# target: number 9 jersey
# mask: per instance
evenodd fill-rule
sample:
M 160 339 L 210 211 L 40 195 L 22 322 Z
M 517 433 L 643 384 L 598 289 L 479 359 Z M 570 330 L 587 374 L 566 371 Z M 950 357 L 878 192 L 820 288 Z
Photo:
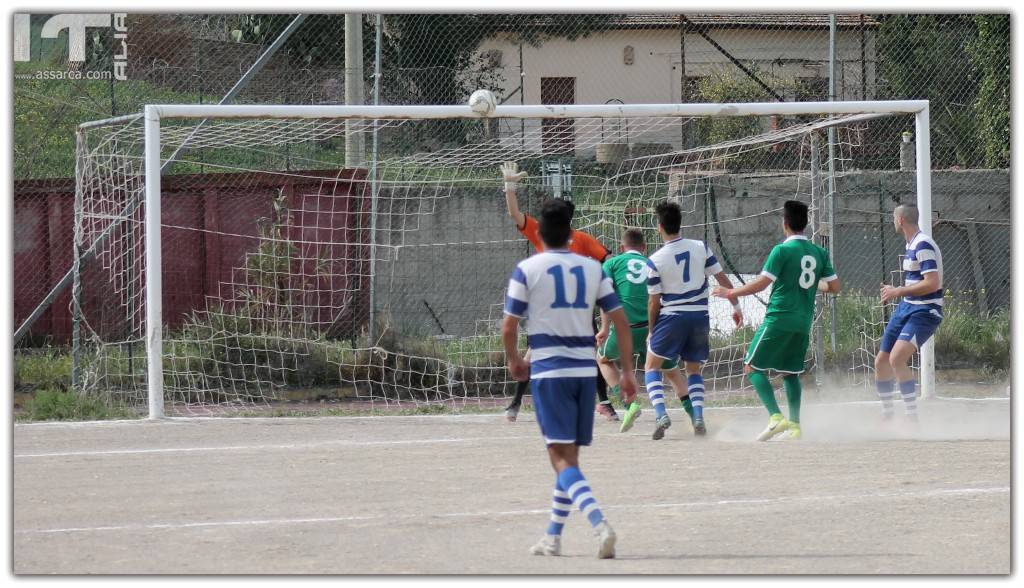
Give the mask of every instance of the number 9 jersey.
M 764 323 L 776 330 L 794 332 L 809 332 L 813 321 L 815 300 L 819 280 L 831 281 L 837 278 L 830 261 L 828 251 L 814 244 L 805 235 L 793 235 L 773 248 L 760 274 L 774 281 Z

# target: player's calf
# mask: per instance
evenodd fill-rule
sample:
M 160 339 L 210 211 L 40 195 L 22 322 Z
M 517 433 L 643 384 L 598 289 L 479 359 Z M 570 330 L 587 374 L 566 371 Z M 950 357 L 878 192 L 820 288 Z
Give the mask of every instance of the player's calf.
M 706 432 L 703 412 L 704 402 L 705 384 L 698 367 L 696 372 L 692 371 L 692 367 L 688 364 L 688 369 L 687 392 L 692 404 L 692 420 L 694 428 L 696 434 L 702 435 Z
M 898 340 L 894 345 L 890 354 L 889 359 L 892 371 L 896 379 L 900 394 L 904 402 L 905 411 L 908 420 L 916 420 L 917 416 L 916 395 L 916 380 L 912 371 L 908 365 L 913 355 L 917 349 L 912 342 L 904 340 Z
M 516 392 L 514 398 L 506 408 L 505 411 L 505 420 L 510 423 L 516 422 L 518 414 L 521 408 L 522 400 L 530 384 L 529 381 L 520 381 L 516 383 Z
M 662 379 L 662 373 L 660 369 L 652 369 L 649 367 L 645 373 L 645 382 L 651 403 L 656 413 L 656 427 L 651 439 L 658 440 L 663 438 L 665 431 L 671 426 L 671 421 L 666 410 L 664 398 L 664 385 Z

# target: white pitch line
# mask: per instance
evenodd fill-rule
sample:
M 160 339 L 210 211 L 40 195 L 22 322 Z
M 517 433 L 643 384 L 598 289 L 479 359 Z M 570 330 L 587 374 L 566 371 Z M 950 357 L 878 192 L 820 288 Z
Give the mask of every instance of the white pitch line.
M 144 418 L 95 421 L 55 421 L 15 423 L 14 428 L 72 428 L 114 426 L 122 425 L 133 426 L 141 426 L 176 425 L 184 423 L 198 423 L 211 422 L 221 424 L 228 424 L 240 422 L 256 422 L 269 421 L 273 422 L 296 421 L 349 421 L 391 419 L 422 419 L 457 420 L 470 419 L 493 420 L 498 417 L 504 418 L 504 412 L 488 413 L 400 415 L 362 415 L 340 416 L 326 415 L 246 417 L 222 416 L 194 416 L 166 417 L 152 420 Z
M 177 425 L 183 423 L 194 423 L 215 422 L 219 424 L 230 424 L 234 422 L 254 422 L 271 421 L 275 422 L 294 421 L 350 421 L 392 419 L 435 420 L 467 420 L 478 419 L 487 421 L 505 418 L 501 411 L 491 413 L 405 415 L 323 416 L 278 416 L 256 417 L 206 416 L 180 417 L 169 417 L 155 420 L 143 419 L 94 421 L 14 423 L 14 428 L 70 428 L 116 426 L 122 425 L 135 426 Z M 938 397 L 920 402 L 924 404 L 933 400 L 937 402 L 959 402 L 968 403 L 1009 402 L 1009 397 L 988 397 L 980 398 L 958 397 Z M 815 403 L 804 406 L 810 408 L 824 406 L 878 405 L 878 400 L 860 400 L 854 401 Z M 704 407 L 708 411 L 760 411 L 764 409 L 756 404 L 748 406 L 718 406 Z M 682 412 L 681 408 L 669 408 L 670 411 Z
M 173 523 L 155 523 L 144 525 L 132 525 L 16 530 L 16 535 L 31 535 L 121 531 L 170 530 L 198 528 L 317 524 L 374 521 L 391 522 L 399 520 L 445 518 L 479 518 L 536 515 L 550 513 L 550 509 L 531 509 L 529 510 L 462 512 L 431 514 L 396 514 L 309 518 L 264 519 Z M 857 494 L 737 499 L 730 499 L 715 501 L 639 504 L 601 505 L 601 510 L 638 511 L 660 509 L 719 507 L 739 505 L 772 504 L 845 500 L 887 500 L 895 498 L 912 498 L 916 499 L 966 495 L 1010 493 L 1010 487 L 992 487 L 970 488 L 937 489 L 918 491 L 870 493 Z
M 465 438 L 444 438 L 370 441 L 334 440 L 315 443 L 247 445 L 197 447 L 141 449 L 104 450 L 92 450 L 41 453 L 15 454 L 14 459 L 29 459 L 40 458 L 106 456 L 147 454 L 170 454 L 203 452 L 306 449 L 318 447 L 341 446 L 366 446 L 464 443 L 494 441 L 535 439 L 539 442 L 543 439 L 538 435 L 516 436 Z

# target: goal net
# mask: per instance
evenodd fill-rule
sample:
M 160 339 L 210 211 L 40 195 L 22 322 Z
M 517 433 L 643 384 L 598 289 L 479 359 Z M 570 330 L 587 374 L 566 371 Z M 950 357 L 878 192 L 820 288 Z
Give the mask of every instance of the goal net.
M 515 390 L 505 367 L 499 332 L 504 290 L 513 265 L 533 252 L 506 212 L 499 165 L 514 160 L 530 174 L 518 190 L 521 210 L 534 215 L 544 198 L 570 198 L 575 204 L 574 228 L 592 234 L 615 254 L 624 229 L 643 229 L 650 254 L 660 246 L 653 208 L 664 199 L 678 202 L 684 211 L 683 236 L 705 240 L 735 283 L 756 277 L 771 247 L 782 239 L 781 206 L 786 199 L 802 200 L 811 206 L 810 237 L 834 252 L 836 269 L 852 293 L 865 292 L 855 329 L 834 302 L 821 296 L 807 361 L 809 374 L 819 378 L 826 364 L 853 383 L 866 381 L 886 310 L 877 304 L 877 276 L 846 276 L 842 256 L 857 257 L 862 226 L 837 222 L 835 178 L 876 160 L 899 166 L 901 130 L 913 130 L 922 102 L 829 106 L 731 105 L 714 115 L 714 106 L 499 107 L 498 117 L 478 118 L 466 107 L 361 107 L 152 107 L 148 149 L 145 115 L 82 125 L 78 141 L 74 296 L 74 383 L 77 389 L 121 405 L 150 406 L 151 414 L 199 414 L 299 400 L 380 403 L 499 403 Z M 727 301 L 711 300 L 711 357 L 704 371 L 711 406 L 750 396 L 742 375 L 742 356 L 765 311 L 768 292 L 743 300 L 744 326 L 733 327 Z

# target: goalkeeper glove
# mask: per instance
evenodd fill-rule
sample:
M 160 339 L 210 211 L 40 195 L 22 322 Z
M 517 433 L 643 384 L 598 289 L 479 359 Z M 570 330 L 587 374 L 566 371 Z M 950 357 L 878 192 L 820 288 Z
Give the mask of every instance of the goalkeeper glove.
M 506 190 L 515 190 L 520 181 L 527 176 L 527 172 L 519 172 L 517 163 L 510 161 L 502 164 L 501 168 L 505 184 L 504 186 Z

